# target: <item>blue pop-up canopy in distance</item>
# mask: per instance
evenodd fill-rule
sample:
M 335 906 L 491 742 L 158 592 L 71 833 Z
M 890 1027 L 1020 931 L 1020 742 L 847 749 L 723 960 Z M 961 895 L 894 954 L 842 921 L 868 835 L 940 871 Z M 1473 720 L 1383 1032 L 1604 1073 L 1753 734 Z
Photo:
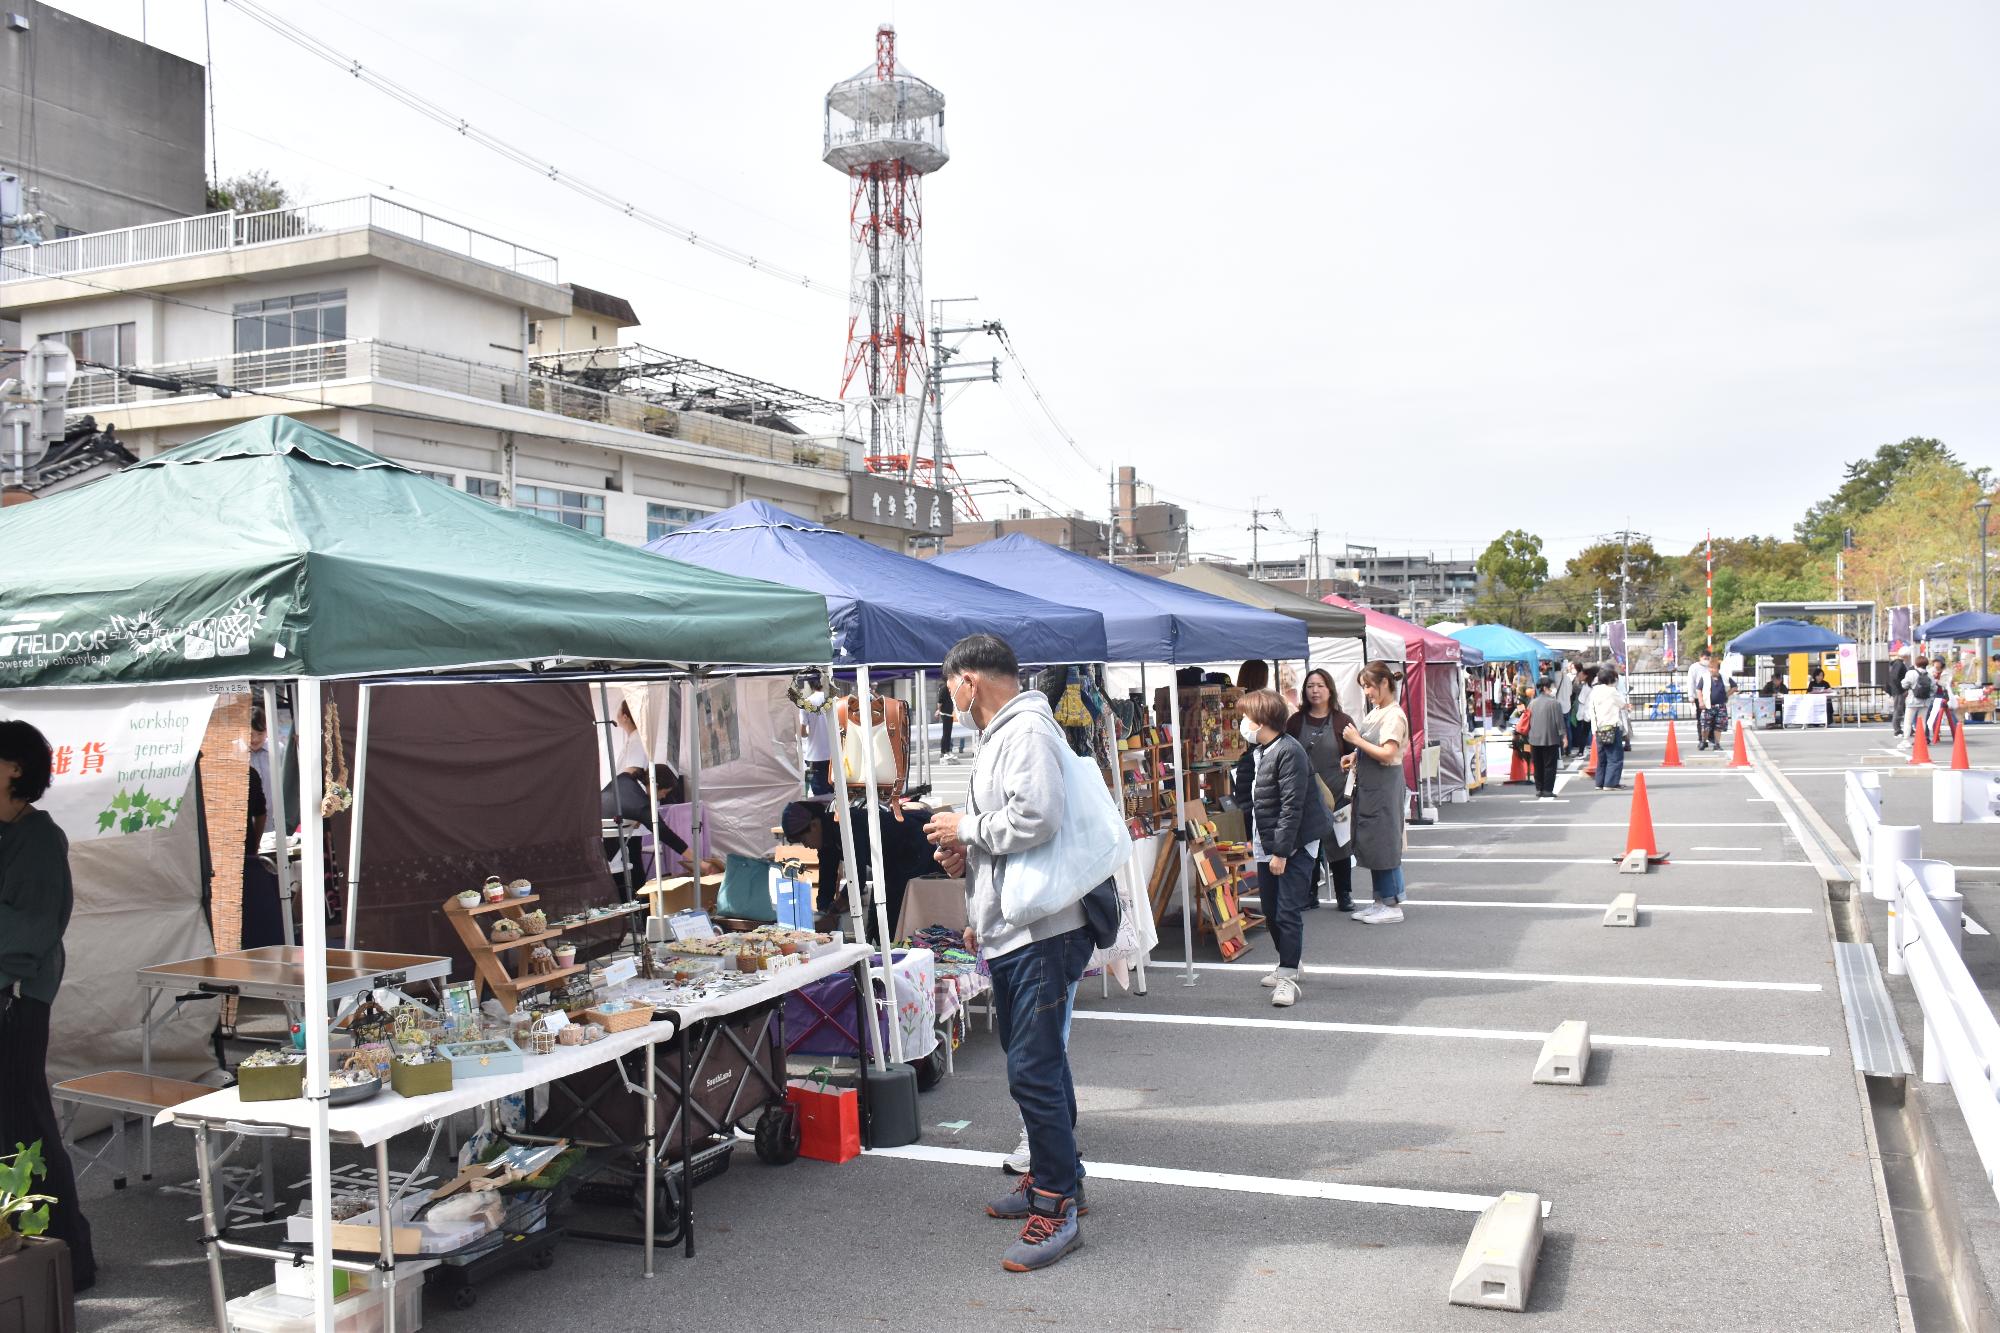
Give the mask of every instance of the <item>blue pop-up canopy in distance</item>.
M 1496 624 L 1482 624 L 1463 627 L 1450 632 L 1449 636 L 1478 651 L 1486 662 L 1502 661 L 1517 662 L 1533 668 L 1539 661 L 1559 658 L 1561 653 L 1535 638 L 1513 628 Z
M 1936 618 L 1918 627 L 1916 637 L 1923 640 L 1960 640 L 2000 637 L 2000 615 L 1978 611 L 1968 610 Z
M 1816 625 L 1793 619 L 1776 619 L 1760 625 L 1730 641 L 1727 650 L 1747 656 L 1771 656 L 1830 651 L 1842 644 L 1854 643 L 1853 639 Z
M 759 571 L 755 577 L 826 596 L 837 665 L 937 666 L 959 638 L 987 631 L 1007 640 L 1021 662 L 1041 665 L 1106 661 L 1107 646 L 1104 619 L 1095 611 L 1024 595 L 951 570 L 936 561 L 919 560 L 868 543 L 762 501 L 749 501 L 655 540 L 643 549 L 684 563 L 722 572 Z
M 1102 616 L 1109 642 L 1108 661 L 1119 663 L 1205 664 L 1255 659 L 1301 660 L 1307 657 L 1307 630 L 1303 621 L 1179 586 L 1015 533 L 941 556 L 931 563 L 1024 593 L 1098 611 Z

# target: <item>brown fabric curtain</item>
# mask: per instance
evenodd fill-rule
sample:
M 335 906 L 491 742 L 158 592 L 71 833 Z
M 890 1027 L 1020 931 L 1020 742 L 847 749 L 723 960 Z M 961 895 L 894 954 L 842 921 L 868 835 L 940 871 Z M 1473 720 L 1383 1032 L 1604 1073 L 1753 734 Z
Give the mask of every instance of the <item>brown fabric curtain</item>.
M 571 682 L 381 685 L 373 688 L 357 942 L 362 948 L 454 956 L 457 980 L 472 976 L 471 963 L 441 910 L 447 898 L 492 876 L 529 879 L 551 917 L 616 900 L 602 851 L 599 807 L 601 750 L 589 686 Z M 352 768 L 359 687 L 332 687 Z M 339 892 L 344 901 L 349 819 L 330 820 L 331 864 L 339 864 Z M 584 950 L 615 938 L 609 925 L 576 941 Z

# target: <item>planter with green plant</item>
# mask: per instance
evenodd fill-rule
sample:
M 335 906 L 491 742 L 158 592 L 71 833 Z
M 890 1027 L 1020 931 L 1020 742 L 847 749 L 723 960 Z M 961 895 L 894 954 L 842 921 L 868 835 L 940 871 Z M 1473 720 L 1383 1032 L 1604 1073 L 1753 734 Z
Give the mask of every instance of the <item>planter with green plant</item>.
M 16 1144 L 15 1154 L 0 1158 L 0 1326 L 74 1333 L 74 1295 L 70 1250 L 61 1240 L 46 1235 L 54 1197 L 34 1192 L 35 1182 L 46 1175 L 41 1142 L 30 1145 Z

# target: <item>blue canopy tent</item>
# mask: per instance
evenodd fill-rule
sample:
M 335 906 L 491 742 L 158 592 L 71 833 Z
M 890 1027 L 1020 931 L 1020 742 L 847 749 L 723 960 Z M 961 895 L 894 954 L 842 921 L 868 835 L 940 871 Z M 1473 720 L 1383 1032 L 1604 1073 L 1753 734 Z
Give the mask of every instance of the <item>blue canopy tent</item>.
M 1729 641 L 1728 650 L 1746 657 L 1763 656 L 1781 656 L 1797 653 L 1829 652 L 1840 645 L 1854 643 L 1853 639 L 1820 626 L 1797 620 L 1781 618 L 1766 622 Z
M 1121 568 L 1017 533 L 937 557 L 936 564 L 1018 591 L 1094 608 L 1102 614 L 1109 642 L 1108 662 L 1192 665 L 1249 659 L 1308 660 L 1309 652 L 1306 622 Z M 1184 985 L 1194 985 L 1192 908 L 1184 844 L 1176 840 L 1185 946 Z M 1178 689 L 1169 689 L 1171 735 L 1177 743 L 1182 736 Z M 1173 765 L 1175 819 L 1185 800 L 1183 764 Z
M 1921 640 L 1953 640 L 1982 639 L 2000 637 L 2000 615 L 1977 611 L 1963 611 L 1932 619 L 1917 628 L 1916 637 Z
M 919 667 L 915 712 L 928 719 L 922 668 L 935 668 L 960 638 L 987 631 L 1007 640 L 1023 663 L 1052 664 L 1105 661 L 1107 649 L 1105 623 L 1095 611 L 1022 595 L 864 541 L 763 501 L 748 501 L 657 539 L 643 549 L 683 563 L 727 573 L 756 569 L 764 580 L 823 594 L 827 600 L 835 667 L 854 667 L 859 698 L 871 698 L 871 666 Z M 881 887 L 886 883 L 875 757 L 873 709 L 862 706 L 859 715 L 869 825 L 876 922 L 886 952 L 892 926 Z M 850 823 L 839 819 L 845 864 L 853 878 L 857 935 L 863 922 Z M 891 1024 L 893 1059 L 903 1059 L 898 1025 Z M 917 747 L 927 761 L 928 744 Z
M 1197 664 L 1249 659 L 1304 660 L 1308 654 L 1306 627 L 1302 621 L 1121 568 L 1017 533 L 937 557 L 933 564 L 1023 593 L 1097 610 L 1103 617 L 1109 647 L 1106 662 Z
M 1515 662 L 1533 668 L 1541 661 L 1559 658 L 1561 653 L 1529 635 L 1506 626 L 1494 624 L 1479 624 L 1450 631 L 1449 636 L 1467 648 L 1473 649 L 1486 662 Z

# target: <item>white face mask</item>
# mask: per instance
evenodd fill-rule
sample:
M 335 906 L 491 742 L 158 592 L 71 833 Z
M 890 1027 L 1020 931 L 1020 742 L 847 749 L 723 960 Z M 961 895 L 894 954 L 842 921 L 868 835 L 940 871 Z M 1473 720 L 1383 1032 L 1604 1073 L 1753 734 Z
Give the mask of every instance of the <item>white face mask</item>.
M 1244 717 L 1239 720 L 1239 732 L 1247 744 L 1257 744 L 1259 736 L 1260 729 L 1250 718 Z

